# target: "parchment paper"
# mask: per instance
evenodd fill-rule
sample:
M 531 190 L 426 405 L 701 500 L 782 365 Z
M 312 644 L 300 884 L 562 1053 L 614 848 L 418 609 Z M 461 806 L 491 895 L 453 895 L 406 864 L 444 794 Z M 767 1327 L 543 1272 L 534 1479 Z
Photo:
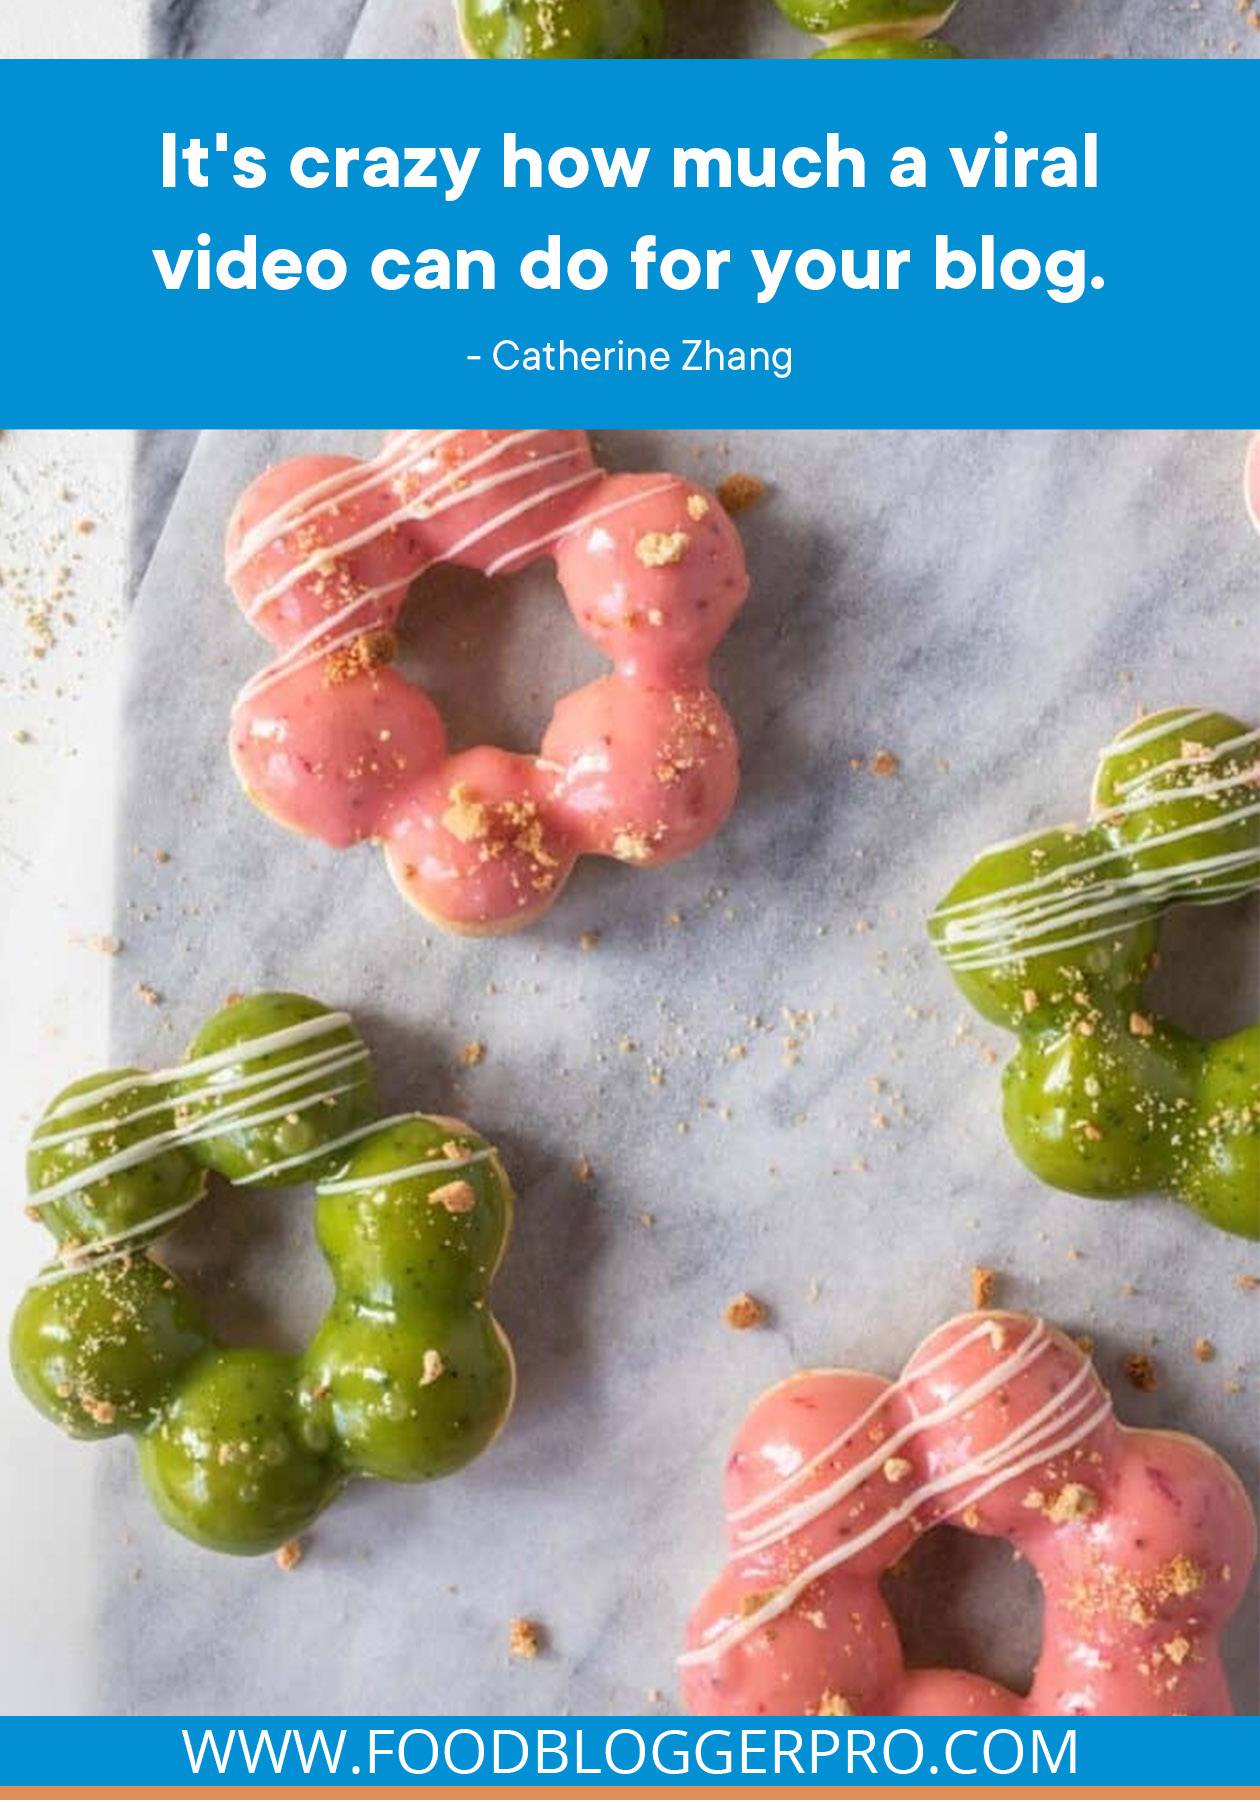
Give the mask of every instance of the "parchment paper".
M 463 1475 L 426 1490 L 362 1485 L 321 1520 L 295 1573 L 199 1552 L 157 1523 L 125 1443 L 83 1450 L 82 1479 L 99 1482 L 98 1607 L 104 1711 L 637 1711 L 670 1699 L 682 1620 L 722 1557 L 718 1482 L 728 1437 L 761 1388 L 801 1364 L 839 1362 L 893 1373 L 931 1326 L 967 1305 L 973 1263 L 1002 1271 L 1001 1298 L 1093 1335 L 1123 1418 L 1202 1434 L 1255 1486 L 1255 1299 L 1234 1285 L 1256 1254 L 1161 1200 L 1105 1205 L 1050 1192 L 1021 1171 L 998 1123 L 998 1067 L 1010 1043 L 971 1018 L 923 940 L 923 916 L 982 843 L 1083 809 L 1096 748 L 1141 707 L 1187 702 L 1254 712 L 1254 626 L 1260 550 L 1239 502 L 1240 435 L 608 434 L 603 447 L 615 467 L 673 467 L 711 481 L 742 467 L 769 482 L 768 498 L 742 520 L 754 592 L 717 661 L 717 680 L 742 734 L 745 788 L 725 833 L 687 864 L 652 875 L 588 862 L 543 924 L 511 940 L 471 944 L 435 934 L 402 907 L 372 849 L 339 854 L 284 835 L 238 794 L 223 747 L 231 696 L 267 653 L 223 588 L 219 539 L 235 494 L 266 462 L 338 437 L 207 434 L 200 439 L 131 619 L 115 1035 L 119 1058 L 168 1059 L 228 991 L 287 984 L 353 1008 L 377 1052 L 386 1106 L 465 1112 L 501 1143 L 521 1194 L 517 1235 L 495 1295 L 521 1364 L 519 1411 L 494 1451 Z M 407 652 L 459 739 L 533 744 L 552 699 L 593 670 L 543 566 L 495 587 L 449 572 L 427 582 L 408 613 Z M 215 1197 L 182 1233 L 174 1254 L 234 1340 L 298 1341 L 320 1309 L 327 1283 L 309 1239 L 309 1195 Z M 1006 1554 L 939 1542 L 900 1591 L 911 1649 L 1017 1680 L 1036 1648 L 1036 1596 Z M 1244 906 L 1174 922 L 1167 939 L 1168 1004 L 1200 1028 L 1227 1029 L 1254 1006 L 1255 911 Z M 1255 1595 L 1229 1640 L 1238 1705 L 1255 1710 Z M 553 1648 L 534 1664 L 509 1661 L 505 1628 L 516 1613 L 543 1621 Z M 735 1335 L 722 1322 L 724 1302 L 746 1288 L 772 1306 L 768 1329 Z M 1140 1396 L 1118 1374 L 1124 1353 L 1154 1346 L 1161 1382 Z M 850 766 L 883 748 L 900 759 L 896 776 Z M 462 1045 L 485 1043 L 481 1067 L 460 1067 Z M 1190 1353 L 1200 1334 L 1219 1346 L 1213 1364 Z M 140 979 L 162 992 L 155 1009 L 132 991 Z

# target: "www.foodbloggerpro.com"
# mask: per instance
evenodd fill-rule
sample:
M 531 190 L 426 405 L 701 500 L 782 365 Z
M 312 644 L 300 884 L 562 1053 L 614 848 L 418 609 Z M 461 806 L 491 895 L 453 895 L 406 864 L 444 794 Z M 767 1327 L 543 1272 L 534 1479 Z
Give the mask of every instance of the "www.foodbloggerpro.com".
M 549 1724 L 384 1724 L 244 1726 L 223 1722 L 200 1730 L 181 1728 L 189 1773 L 198 1778 L 266 1775 L 364 1780 L 583 1777 L 599 1779 L 714 1777 L 794 1779 L 990 1776 L 1077 1776 L 1077 1730 L 1004 1725 L 984 1729 L 943 1721 L 934 1729 L 812 1725 L 797 1727 L 666 1725 L 655 1727 L 614 1723 L 559 1721 Z

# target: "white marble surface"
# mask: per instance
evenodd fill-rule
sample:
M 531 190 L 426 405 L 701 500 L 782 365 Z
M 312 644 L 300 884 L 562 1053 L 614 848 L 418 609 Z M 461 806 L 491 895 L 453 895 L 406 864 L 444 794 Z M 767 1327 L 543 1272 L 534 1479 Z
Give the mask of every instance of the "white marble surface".
M 1256 1253 L 1157 1200 L 1109 1207 L 1045 1191 L 1016 1166 L 999 1133 L 995 1034 L 973 1025 L 923 943 L 922 916 L 978 844 L 1081 805 L 1095 747 L 1138 708 L 1184 699 L 1253 707 L 1251 648 L 1260 554 L 1238 500 L 1241 439 L 1232 436 L 788 434 L 725 439 L 609 434 L 617 466 L 669 464 L 710 478 L 746 466 L 771 481 L 771 497 L 745 520 L 754 595 L 717 665 L 744 740 L 746 788 L 730 828 L 690 864 L 654 875 L 588 865 L 542 927 L 511 941 L 473 945 L 432 935 L 400 906 L 372 851 L 339 855 L 286 837 L 235 793 L 221 744 L 231 694 L 263 654 L 220 585 L 218 536 L 237 486 L 298 438 L 207 434 L 200 442 L 132 616 L 123 781 L 114 1036 L 118 1056 L 167 1057 L 228 990 L 286 981 L 355 1008 L 380 1054 L 386 1103 L 465 1110 L 502 1142 L 523 1200 L 497 1303 L 521 1356 L 521 1408 L 495 1451 L 465 1475 L 424 1492 L 364 1486 L 320 1521 L 297 1573 L 208 1557 L 161 1528 L 147 1508 L 126 1443 L 57 1456 L 58 1469 L 94 1493 L 94 1549 L 87 1565 L 98 1672 L 92 1703 L 106 1710 L 642 1710 L 650 1688 L 668 1693 L 681 1620 L 719 1557 L 718 1479 L 725 1441 L 759 1388 L 801 1363 L 837 1360 L 893 1371 L 928 1327 L 965 1304 L 974 1261 L 1003 1270 L 1003 1297 L 1095 1335 L 1108 1378 L 1125 1352 L 1154 1345 L 1162 1380 L 1152 1396 L 1116 1389 L 1123 1416 L 1200 1432 L 1255 1482 L 1256 1300 L 1233 1285 Z M 463 737 L 490 729 L 527 744 L 551 697 L 589 669 L 542 569 L 495 590 L 440 577 L 414 606 L 408 646 Z M 303 1331 L 323 1295 L 304 1197 L 217 1203 L 183 1235 L 178 1254 L 231 1334 Z M 1180 933 L 1179 1009 L 1223 1025 L 1254 984 L 1238 974 L 1256 919 L 1245 910 Z M 985 1565 L 943 1646 L 989 1644 L 996 1672 L 1011 1673 L 1029 1639 L 1029 1597 Z M 505 1622 L 519 1612 L 545 1621 L 554 1649 L 533 1666 L 508 1661 Z M 724 1301 L 746 1287 L 773 1306 L 770 1328 L 738 1337 L 721 1323 Z M 1230 1640 L 1240 1706 L 1255 1708 L 1255 1631 L 1244 1622 Z M 849 765 L 883 747 L 902 760 L 891 779 Z M 459 1069 L 459 1047 L 477 1037 L 488 1047 L 480 1069 Z M 1200 1365 L 1189 1346 L 1206 1332 L 1219 1359 Z M 138 1002 L 137 978 L 163 991 L 159 1009 Z M 573 1176 L 579 1155 L 596 1166 L 591 1187 Z

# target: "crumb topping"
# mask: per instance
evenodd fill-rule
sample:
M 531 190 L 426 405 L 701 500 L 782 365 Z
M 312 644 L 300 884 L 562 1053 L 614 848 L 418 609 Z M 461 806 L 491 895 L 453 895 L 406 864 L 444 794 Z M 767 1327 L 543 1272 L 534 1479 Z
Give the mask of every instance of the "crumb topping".
M 381 628 L 364 633 L 349 644 L 340 646 L 326 655 L 323 664 L 323 678 L 326 686 L 337 686 L 389 664 L 396 656 L 397 644 L 394 634 Z
M 844 1696 L 829 1689 L 825 1689 L 820 1697 L 816 1711 L 816 1716 L 853 1716 L 853 1708 Z
M 488 812 L 484 803 L 473 798 L 466 784 L 456 782 L 449 791 L 449 805 L 442 816 L 442 826 L 462 843 L 476 842 L 486 837 L 488 830 Z
M 428 1205 L 441 1207 L 450 1214 L 456 1215 L 469 1213 L 476 1205 L 476 1196 L 473 1187 L 467 1180 L 459 1179 L 445 1184 L 432 1191 L 428 1197 Z
M 635 546 L 635 555 L 645 568 L 658 568 L 670 566 L 680 563 L 690 547 L 691 540 L 689 534 L 681 530 L 670 532 L 649 532 L 640 537 Z
M 1023 1499 L 1024 1508 L 1040 1513 L 1055 1525 L 1081 1522 L 1096 1513 L 1099 1507 L 1098 1497 L 1092 1489 L 1080 1482 L 1067 1482 L 1056 1492 L 1049 1495 L 1039 1488 L 1031 1488 Z

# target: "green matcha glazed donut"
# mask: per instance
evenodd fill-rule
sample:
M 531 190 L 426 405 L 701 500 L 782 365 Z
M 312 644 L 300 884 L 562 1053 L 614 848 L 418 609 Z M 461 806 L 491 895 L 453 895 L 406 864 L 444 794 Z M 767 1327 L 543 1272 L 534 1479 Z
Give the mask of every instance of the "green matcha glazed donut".
M 498 59 L 629 58 L 658 56 L 663 52 L 665 31 L 665 0 L 456 0 L 460 33 L 469 55 Z
M 984 851 L 931 915 L 929 933 L 965 997 L 986 1019 L 1019 1034 L 1021 1045 L 1004 1072 L 1004 1121 L 1015 1151 L 1040 1179 L 1065 1190 L 1103 1199 L 1166 1192 L 1230 1233 L 1260 1238 L 1260 1024 L 1213 1042 L 1201 1042 L 1153 1013 L 1143 1000 L 1142 983 L 1155 961 L 1162 917 L 1173 905 L 1219 905 L 1260 888 L 1260 732 L 1216 711 L 1178 708 L 1140 719 L 1102 751 L 1093 789 L 1092 824 L 1043 830 Z
M 963 53 L 932 35 L 949 21 L 958 0 L 775 0 L 780 10 L 790 22 L 822 39 L 824 47 L 815 53 L 815 59 L 896 59 L 957 58 Z
M 460 1121 L 418 1114 L 376 1118 L 370 1057 L 349 1016 L 298 995 L 270 992 L 230 1004 L 203 1026 L 180 1066 L 156 1073 L 120 1069 L 76 1082 L 53 1100 L 33 1134 L 28 1157 L 28 1209 L 55 1237 L 56 1257 L 27 1288 L 11 1328 L 11 1358 L 18 1383 L 34 1405 L 74 1438 L 134 1434 L 148 1491 L 166 1522 L 205 1547 L 244 1555 L 273 1551 L 303 1529 L 356 1474 L 418 1483 L 457 1471 L 487 1448 L 508 1418 L 515 1388 L 511 1349 L 488 1308 L 488 1290 L 506 1246 L 513 1212 L 512 1188 L 495 1149 Z M 316 1236 L 335 1280 L 334 1300 L 308 1347 L 298 1356 L 217 1344 L 190 1293 L 150 1254 L 150 1246 L 201 1200 L 210 1170 L 243 1189 L 314 1181 Z
M 665 47 L 665 0 L 456 0 L 461 37 L 469 53 L 482 58 L 615 58 L 660 56 Z M 931 35 L 948 21 L 958 0 L 774 0 L 792 24 L 823 39 L 824 48 L 814 54 L 821 59 L 953 58 L 962 53 Z

